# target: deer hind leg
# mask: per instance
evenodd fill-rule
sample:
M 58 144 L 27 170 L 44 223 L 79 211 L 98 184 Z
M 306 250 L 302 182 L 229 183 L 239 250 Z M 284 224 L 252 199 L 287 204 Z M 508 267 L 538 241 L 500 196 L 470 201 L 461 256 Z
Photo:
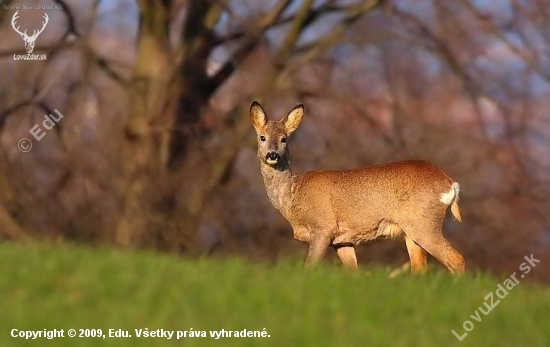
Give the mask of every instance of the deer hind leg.
M 456 249 L 451 246 L 449 242 L 442 237 L 444 244 L 442 248 L 435 250 L 432 254 L 448 268 L 451 273 L 456 274 L 460 274 L 464 273 L 465 269 L 465 259 Z M 440 254 L 436 256 L 435 253 L 439 253 Z
M 438 237 L 423 238 L 422 240 L 415 239 L 416 244 L 417 243 L 445 266 L 452 274 L 460 274 L 464 272 L 465 268 L 465 261 L 462 255 L 452 247 L 446 239 L 441 235 Z
M 342 262 L 343 266 L 347 269 L 352 271 L 356 271 L 358 268 L 356 256 L 356 254 L 353 246 L 349 245 L 351 246 L 342 246 L 336 247 L 336 251 L 338 256 Z
M 410 267 L 412 273 L 422 273 L 426 272 L 427 260 L 427 254 L 425 250 L 416 243 L 413 239 L 408 236 L 405 236 L 405 240 L 410 260 Z
M 423 247 L 431 254 L 443 264 L 451 273 L 456 274 L 460 274 L 464 273 L 465 269 L 465 261 L 463 256 L 447 242 L 442 236 L 441 239 L 436 242 L 429 242 L 424 244 Z
M 443 237 L 440 225 L 436 227 L 433 222 L 432 225 L 426 225 L 429 223 L 406 223 L 402 225 L 405 235 L 413 240 L 416 244 L 436 258 L 440 262 L 453 274 L 460 274 L 464 272 L 465 268 L 465 262 L 463 256 L 451 246 L 447 240 Z

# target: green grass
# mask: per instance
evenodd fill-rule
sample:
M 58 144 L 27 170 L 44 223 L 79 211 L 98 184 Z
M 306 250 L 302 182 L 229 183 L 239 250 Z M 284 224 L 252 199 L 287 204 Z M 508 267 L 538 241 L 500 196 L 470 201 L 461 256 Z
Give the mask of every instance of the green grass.
M 351 274 L 329 265 L 305 273 L 297 262 L 284 261 L 275 266 L 251 263 L 237 259 L 210 259 L 190 260 L 149 252 L 128 252 L 104 249 L 93 249 L 69 245 L 19 244 L 0 244 L 0 346 L 311 346 L 550 346 L 550 292 L 548 288 L 522 283 L 513 288 L 497 307 L 478 323 L 469 318 L 503 279 L 479 274 L 455 278 L 437 270 L 424 277 L 405 275 L 390 281 L 387 269 L 376 269 L 368 273 Z M 204 330 L 208 336 L 168 340 L 160 338 L 68 338 L 29 340 L 10 337 L 11 329 L 39 330 L 54 329 L 72 329 L 123 329 L 135 336 L 134 329 L 196 331 Z M 265 328 L 270 338 L 209 338 L 209 330 L 261 330 Z M 461 335 L 466 318 L 474 323 L 474 328 L 461 343 L 451 333 L 452 328 Z

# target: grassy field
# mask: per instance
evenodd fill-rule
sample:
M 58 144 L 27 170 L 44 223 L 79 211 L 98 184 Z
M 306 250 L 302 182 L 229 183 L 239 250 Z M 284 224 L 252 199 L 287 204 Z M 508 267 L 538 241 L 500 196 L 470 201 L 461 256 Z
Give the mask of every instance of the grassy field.
M 240 259 L 228 260 L 212 259 L 190 260 L 148 252 L 127 252 L 104 249 L 92 249 L 69 245 L 20 245 L 0 243 L 0 346 L 371 346 L 550 346 L 550 289 L 520 282 L 487 316 L 480 314 L 481 323 L 471 318 L 489 292 L 494 292 L 504 279 L 472 274 L 457 279 L 438 271 L 424 277 L 405 275 L 392 280 L 388 279 L 388 268 L 353 274 L 329 265 L 309 272 L 303 272 L 300 264 L 290 261 L 273 266 L 249 263 Z M 172 331 L 205 331 L 207 337 L 164 338 L 137 338 L 135 329 L 146 329 L 150 331 L 161 329 Z M 42 338 L 34 340 L 11 337 L 12 329 L 24 330 L 64 329 L 65 337 L 50 340 Z M 100 329 L 105 336 L 111 329 L 128 331 L 130 338 L 66 337 L 71 329 Z M 230 330 L 235 331 L 260 331 L 264 329 L 270 337 L 211 338 L 210 331 Z M 475 326 L 461 342 L 450 332 L 454 329 L 461 336 L 464 332 L 463 323 L 469 319 Z

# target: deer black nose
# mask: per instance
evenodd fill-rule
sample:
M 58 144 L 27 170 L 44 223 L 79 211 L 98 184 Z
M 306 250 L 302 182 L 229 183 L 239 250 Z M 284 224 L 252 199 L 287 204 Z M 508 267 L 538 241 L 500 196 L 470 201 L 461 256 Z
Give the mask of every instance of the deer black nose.
M 280 159 L 280 155 L 278 153 L 274 152 L 270 152 L 266 155 L 266 159 L 268 160 L 277 161 Z

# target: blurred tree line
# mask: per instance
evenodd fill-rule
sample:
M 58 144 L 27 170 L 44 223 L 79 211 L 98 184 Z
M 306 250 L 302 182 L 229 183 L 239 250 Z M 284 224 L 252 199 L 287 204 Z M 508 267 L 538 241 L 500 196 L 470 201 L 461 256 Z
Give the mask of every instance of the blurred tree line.
M 248 108 L 252 100 L 262 100 L 271 118 L 281 117 L 298 102 L 307 105 L 302 128 L 291 141 L 294 168 L 297 172 L 320 168 L 349 168 L 408 158 L 432 159 L 460 182 L 465 224 L 446 223 L 445 233 L 466 258 L 469 267 L 509 272 L 516 269 L 524 255 L 534 253 L 543 264 L 550 263 L 549 145 L 550 69 L 550 3 L 546 1 L 424 0 L 268 0 L 181 0 L 57 1 L 42 3 L 60 5 L 62 10 L 46 10 L 51 21 L 37 39 L 34 54 L 48 54 L 45 61 L 16 61 L 13 54 L 25 54 L 23 42 L 11 25 L 15 2 L 4 1 L 0 13 L 0 66 L 3 77 L 0 81 L 0 240 L 60 239 L 137 248 L 146 247 L 186 253 L 234 253 L 269 259 L 296 253 L 301 245 L 292 239 L 290 227 L 267 202 L 255 155 L 253 133 L 248 120 Z M 408 256 L 401 242 L 377 242 L 361 248 L 360 260 L 399 264 Z M 66 116 L 38 142 L 28 131 L 56 109 Z M 44 10 L 20 10 L 18 26 L 38 29 Z M 18 141 L 25 137 L 31 139 L 33 148 L 25 153 L 18 149 Z M 550 282 L 546 264 L 534 276 Z

